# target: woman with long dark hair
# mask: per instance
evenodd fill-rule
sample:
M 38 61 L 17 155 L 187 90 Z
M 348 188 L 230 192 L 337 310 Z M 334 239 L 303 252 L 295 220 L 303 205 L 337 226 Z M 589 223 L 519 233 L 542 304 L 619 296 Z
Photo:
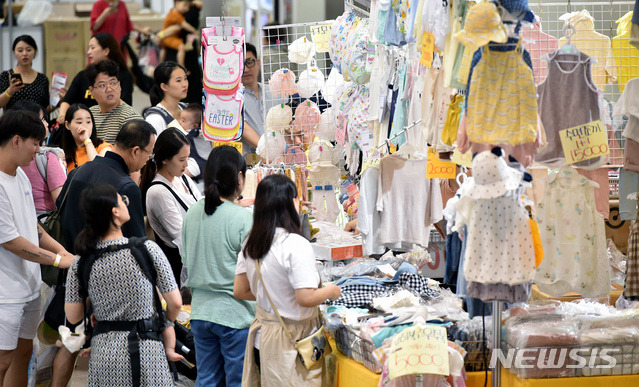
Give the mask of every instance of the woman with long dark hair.
M 67 166 L 67 171 L 70 172 L 74 169 L 88 162 L 93 160 L 98 156 L 103 156 L 109 150 L 113 150 L 113 145 L 104 141 L 97 137 L 97 133 L 94 129 L 94 119 L 92 114 L 87 106 L 82 104 L 73 104 L 67 109 L 64 121 L 66 129 L 63 134 L 62 141 L 62 149 L 64 149 Z
M 5 111 L 18 101 L 25 100 L 34 102 L 41 106 L 43 110 L 47 113 L 55 109 L 49 105 L 49 81 L 46 75 L 33 69 L 33 61 L 37 54 L 38 48 L 34 39 L 29 35 L 21 35 L 14 39 L 12 46 L 12 52 L 17 61 L 16 66 L 0 74 L 0 108 L 5 108 Z
M 198 373 L 196 386 L 217 386 L 225 383 L 227 387 L 235 387 L 241 384 L 245 345 L 249 327 L 255 312 L 255 303 L 238 300 L 233 295 L 233 285 L 237 258 L 244 240 L 250 231 L 252 223 L 251 213 L 235 203 L 243 189 L 246 170 L 246 160 L 233 146 L 222 146 L 212 149 L 204 170 L 205 198 L 192 206 L 185 216 L 182 234 L 183 251 L 182 260 L 187 269 L 188 279 L 186 285 L 192 292 L 191 328 L 194 335 Z
M 91 343 L 92 347 L 88 375 L 88 386 L 173 386 L 173 380 L 166 357 L 173 361 L 179 359 L 174 350 L 175 338 L 172 325 L 168 328 L 157 323 L 159 312 L 154 302 L 154 293 L 158 288 L 167 304 L 165 317 L 172 322 L 176 319 L 182 305 L 181 297 L 166 257 L 155 243 L 147 240 L 138 248 L 147 250 L 140 254 L 149 256 L 156 274 L 156 281 L 153 285 L 135 257 L 129 239 L 124 237 L 121 228 L 130 218 L 127 207 L 128 198 L 119 195 L 113 185 L 99 184 L 87 188 L 83 191 L 80 203 L 80 210 L 86 222 L 86 226 L 77 237 L 75 249 L 79 256 L 74 261 L 67 276 L 65 310 L 69 323 L 78 324 L 84 318 L 84 292 L 87 292 L 93 306 L 93 313 L 97 321 Z M 137 363 L 130 349 L 139 346 Z M 133 369 L 139 369 L 139 384 L 134 382 L 135 377 Z M 138 328 L 137 332 L 124 329 L 129 324 Z M 89 270 L 79 268 L 93 261 Z M 164 337 L 166 349 L 160 338 L 160 330 Z M 81 289 L 81 282 L 89 288 Z M 154 328 L 140 330 L 140 326 Z M 81 279 L 85 273 L 90 275 Z M 126 363 L 131 358 L 131 364 Z
M 321 325 L 317 306 L 328 299 L 335 300 L 341 295 L 340 287 L 331 284 L 322 288 L 311 244 L 301 234 L 301 226 L 297 208 L 297 188 L 291 179 L 283 175 L 271 175 L 263 179 L 257 187 L 255 201 L 253 227 L 244 247 L 238 258 L 234 288 L 234 295 L 240 299 L 257 300 L 257 312 L 248 335 L 242 382 L 243 386 L 310 385 L 322 386 L 323 361 L 309 370 L 302 364 L 293 345 L 269 301 L 269 296 L 283 320 L 294 341 L 305 338 Z M 260 279 L 256 270 L 259 260 Z
M 181 112 L 186 106 L 186 104 L 179 102 L 187 96 L 189 83 L 187 77 L 186 69 L 182 66 L 174 62 L 163 62 L 157 66 L 154 72 L 154 84 L 149 93 L 150 100 L 152 107 L 146 110 L 144 114 L 144 118 L 153 125 L 159 135 L 174 120 L 179 121 Z
M 141 171 L 141 185 L 142 199 L 146 206 L 146 211 L 149 223 L 156 236 L 155 240 L 165 253 L 171 265 L 176 281 L 180 286 L 181 280 L 182 264 L 179 249 L 182 243 L 182 226 L 184 217 L 188 209 L 202 197 L 195 184 L 185 173 L 188 163 L 190 151 L 190 143 L 184 134 L 175 128 L 168 128 L 157 137 L 154 148 L 154 156 Z
M 87 52 L 87 56 L 89 64 L 96 63 L 106 59 L 112 59 L 118 66 L 119 72 L 118 77 L 121 87 L 121 99 L 129 105 L 132 105 L 132 96 L 134 81 L 132 74 L 129 70 L 119 45 L 115 38 L 111 34 L 104 32 L 99 32 L 92 36 L 88 43 Z M 91 94 L 89 89 L 90 83 L 83 69 L 73 79 L 69 88 L 60 105 L 60 114 L 58 118 L 58 123 L 63 124 L 65 119 L 67 110 L 71 104 L 80 103 L 88 107 L 95 106 L 97 103 Z

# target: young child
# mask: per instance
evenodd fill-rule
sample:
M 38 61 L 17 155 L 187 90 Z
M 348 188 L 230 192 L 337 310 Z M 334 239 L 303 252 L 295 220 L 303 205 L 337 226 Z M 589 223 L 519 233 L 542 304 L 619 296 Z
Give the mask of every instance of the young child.
M 177 61 L 180 65 L 185 66 L 185 55 L 187 51 L 193 50 L 193 42 L 196 38 L 197 30 L 185 20 L 184 14 L 189 11 L 191 4 L 191 0 L 174 0 L 174 8 L 170 10 L 166 17 L 162 30 L 166 30 L 169 26 L 177 25 L 190 33 L 187 37 L 186 42 L 181 39 L 178 33 L 170 36 L 164 37 L 162 31 L 157 35 L 162 39 L 161 42 L 162 49 L 160 55 L 160 62 L 165 61 L 166 53 L 166 48 L 170 48 L 177 51 Z
M 201 104 L 195 103 L 191 103 L 185 107 L 180 114 L 180 117 L 178 121 L 184 130 L 188 132 L 192 129 L 201 127 L 202 113 L 202 109 Z

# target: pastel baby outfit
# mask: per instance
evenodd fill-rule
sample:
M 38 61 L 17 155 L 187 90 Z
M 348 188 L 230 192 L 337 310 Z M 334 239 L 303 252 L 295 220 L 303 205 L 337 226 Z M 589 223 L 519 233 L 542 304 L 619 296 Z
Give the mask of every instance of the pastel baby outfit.
M 594 188 L 597 184 L 578 174 L 574 168 L 564 167 L 548 176 L 544 196 L 537 208 L 537 221 L 539 225 L 545 256 L 534 279 L 542 291 L 557 297 L 569 292 L 577 292 L 586 297 L 602 297 L 608 294 L 610 286 L 610 278 L 608 258 L 606 247 L 605 227 L 603 218 L 596 210 Z
M 294 72 L 287 68 L 283 68 L 276 71 L 271 77 L 269 81 L 269 88 L 274 97 L 280 96 L 286 98 L 291 95 L 297 93 L 297 86 L 295 82 L 296 77 Z
M 597 88 L 592 81 L 590 73 L 591 63 L 590 57 L 582 53 L 576 55 L 563 53 L 559 50 L 550 55 L 547 78 L 537 88 L 538 93 L 539 113 L 545 132 L 548 143 L 547 147 L 538 152 L 535 157 L 536 161 L 548 167 L 556 168 L 566 164 L 564 153 L 559 134 L 560 131 L 588 123 L 600 119 L 600 112 Z M 598 157 L 572 164 L 578 167 L 596 167 L 603 162 L 603 157 Z M 564 59 L 570 61 L 577 61 L 580 63 L 560 63 Z
M 522 205 L 518 195 L 511 193 L 522 184 L 523 173 L 507 165 L 504 159 L 493 152 L 485 151 L 474 157 L 473 164 L 473 177 L 462 185 L 460 199 L 455 203 L 456 219 L 453 231 L 461 232 L 464 225 L 467 226 L 466 243 L 464 262 L 464 275 L 468 283 L 518 285 L 530 283 L 534 276 L 535 260 L 531 229 L 526 209 Z M 491 298 L 481 290 L 475 289 L 484 297 Z M 518 297 L 524 293 L 518 292 Z
M 529 66 L 525 63 L 518 43 L 517 49 L 509 51 L 492 50 L 490 46 L 484 47 L 481 59 L 472 72 L 467 100 L 467 115 L 466 130 L 470 141 L 485 144 L 507 144 L 516 145 L 526 143 L 535 142 L 537 135 L 537 102 L 533 74 Z

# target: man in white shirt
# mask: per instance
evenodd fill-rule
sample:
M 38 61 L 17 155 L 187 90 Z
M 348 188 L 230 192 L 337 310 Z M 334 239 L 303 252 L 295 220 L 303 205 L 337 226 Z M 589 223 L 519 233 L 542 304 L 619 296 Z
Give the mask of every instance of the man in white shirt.
M 75 257 L 47 234 L 37 221 L 31 185 L 26 175 L 20 167 L 27 167 L 38 152 L 40 142 L 44 139 L 46 131 L 41 119 L 27 111 L 7 111 L 0 118 L 0 259 L 1 263 L 0 268 L 0 385 L 9 386 L 27 386 L 28 368 L 41 309 L 40 291 L 41 283 L 40 264 L 52 265 L 62 268 L 68 268 Z

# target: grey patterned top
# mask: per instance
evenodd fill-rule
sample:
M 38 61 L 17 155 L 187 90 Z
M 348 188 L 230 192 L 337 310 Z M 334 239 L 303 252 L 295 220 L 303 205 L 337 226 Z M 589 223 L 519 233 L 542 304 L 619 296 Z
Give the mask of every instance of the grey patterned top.
M 153 288 L 142 272 L 129 249 L 122 249 L 105 254 L 94 263 L 89 280 L 89 293 L 94 309 L 94 313 L 98 321 L 122 321 L 143 319 L 152 317 L 155 311 L 153 299 Z M 92 351 L 89 365 L 88 386 L 130 386 L 132 382 L 130 360 L 128 349 L 127 332 L 112 331 L 96 336 L 92 339 Z M 173 382 L 166 358 L 162 342 L 142 339 L 140 344 L 141 362 L 141 386 L 172 386 Z M 144 244 L 152 256 L 157 274 L 157 286 L 162 294 L 174 290 L 177 286 L 168 260 L 155 242 L 148 241 Z M 67 277 L 66 303 L 81 303 L 82 299 L 79 294 L 78 267 L 79 258 L 75 258 Z M 97 248 L 128 243 L 127 237 L 99 242 Z

